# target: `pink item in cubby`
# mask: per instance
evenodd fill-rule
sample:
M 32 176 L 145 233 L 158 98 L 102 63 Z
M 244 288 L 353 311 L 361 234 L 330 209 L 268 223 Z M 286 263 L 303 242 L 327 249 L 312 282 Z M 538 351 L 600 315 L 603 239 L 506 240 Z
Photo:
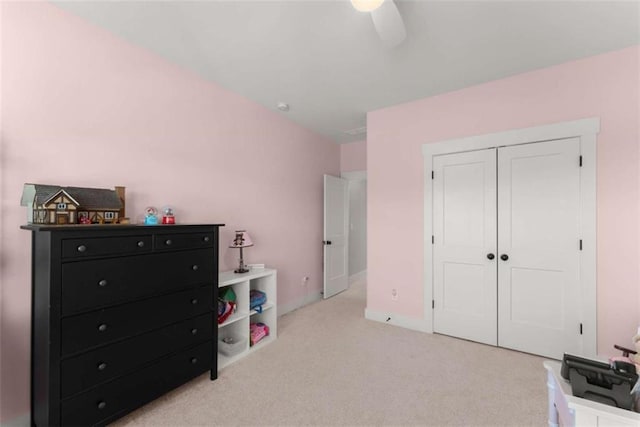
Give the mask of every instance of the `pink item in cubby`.
M 263 338 L 269 335 L 269 327 L 265 324 L 260 322 L 258 323 L 250 323 L 250 345 L 252 346 L 259 342 Z

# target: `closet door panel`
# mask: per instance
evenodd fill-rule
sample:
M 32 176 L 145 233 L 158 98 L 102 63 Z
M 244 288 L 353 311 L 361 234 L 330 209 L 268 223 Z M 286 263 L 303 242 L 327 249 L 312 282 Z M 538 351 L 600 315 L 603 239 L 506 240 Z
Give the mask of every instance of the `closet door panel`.
M 491 253 L 495 255 L 496 241 L 496 153 L 495 149 L 438 156 L 434 158 L 433 206 L 434 230 L 433 274 L 434 282 L 434 332 L 445 334 L 493 345 L 497 345 L 496 259 L 491 260 L 486 256 Z
M 500 257 L 498 271 L 498 315 L 499 345 L 505 347 L 555 358 L 562 358 L 562 352 L 580 352 L 579 326 L 580 322 L 579 246 L 580 172 L 579 165 L 580 141 L 576 138 L 559 141 L 553 141 L 498 148 L 498 245 Z

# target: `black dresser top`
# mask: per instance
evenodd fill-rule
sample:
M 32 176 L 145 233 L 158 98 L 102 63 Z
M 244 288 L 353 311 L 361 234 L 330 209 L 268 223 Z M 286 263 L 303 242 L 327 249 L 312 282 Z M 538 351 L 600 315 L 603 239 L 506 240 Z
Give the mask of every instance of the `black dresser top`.
M 129 230 L 136 230 L 147 229 L 150 231 L 161 229 L 166 230 L 178 228 L 201 227 L 220 227 L 226 225 L 221 223 L 217 223 L 215 224 L 163 224 L 153 225 L 131 224 L 68 224 L 64 225 L 44 224 L 31 224 L 23 225 L 19 228 L 26 230 L 37 231 L 59 231 L 102 230 L 118 230 L 122 231 Z

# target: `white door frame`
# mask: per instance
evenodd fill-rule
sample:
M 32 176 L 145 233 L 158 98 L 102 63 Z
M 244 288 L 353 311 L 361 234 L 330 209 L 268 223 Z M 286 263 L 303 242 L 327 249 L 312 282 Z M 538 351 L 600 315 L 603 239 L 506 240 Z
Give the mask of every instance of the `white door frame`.
M 423 144 L 422 149 L 424 160 L 424 293 L 424 322 L 427 332 L 433 332 L 433 249 L 432 245 L 433 225 L 432 199 L 433 195 L 432 181 L 433 161 L 434 156 L 503 146 L 507 146 L 575 137 L 580 138 L 582 165 L 580 182 L 581 192 L 581 222 L 580 227 L 583 245 L 583 249 L 580 254 L 580 273 L 583 296 L 581 303 L 583 333 L 582 337 L 583 355 L 593 357 L 597 356 L 596 284 L 596 136 L 600 129 L 600 118 L 589 118 L 578 120 L 475 136 Z
M 349 221 L 351 221 L 352 215 L 353 213 L 351 209 L 351 184 L 361 181 L 367 181 L 367 173 L 366 169 L 361 171 L 357 171 L 341 172 L 340 177 L 347 180 L 349 184 Z M 354 273 L 349 268 L 349 285 L 356 282 L 366 280 L 367 275 L 366 262 L 366 256 L 365 258 L 365 269 Z M 354 246 L 352 241 L 353 235 L 350 223 L 349 230 L 349 251 L 352 251 Z M 350 255 L 349 259 L 349 263 L 353 262 Z M 366 228 L 365 230 L 365 239 L 366 237 Z

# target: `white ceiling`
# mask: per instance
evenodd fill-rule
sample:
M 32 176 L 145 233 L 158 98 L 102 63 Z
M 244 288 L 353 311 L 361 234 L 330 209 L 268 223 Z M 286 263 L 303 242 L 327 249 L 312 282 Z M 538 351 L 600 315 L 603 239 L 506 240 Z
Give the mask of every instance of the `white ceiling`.
M 53 3 L 197 73 L 274 111 L 279 100 L 291 105 L 287 117 L 340 143 L 364 139 L 365 135 L 349 136 L 344 131 L 366 126 L 366 112 L 458 89 L 535 69 L 630 46 L 640 43 L 640 1 L 396 1 L 407 30 L 407 40 L 392 50 L 380 42 L 368 14 L 355 11 L 348 0 L 330 1 L 58 1 Z

